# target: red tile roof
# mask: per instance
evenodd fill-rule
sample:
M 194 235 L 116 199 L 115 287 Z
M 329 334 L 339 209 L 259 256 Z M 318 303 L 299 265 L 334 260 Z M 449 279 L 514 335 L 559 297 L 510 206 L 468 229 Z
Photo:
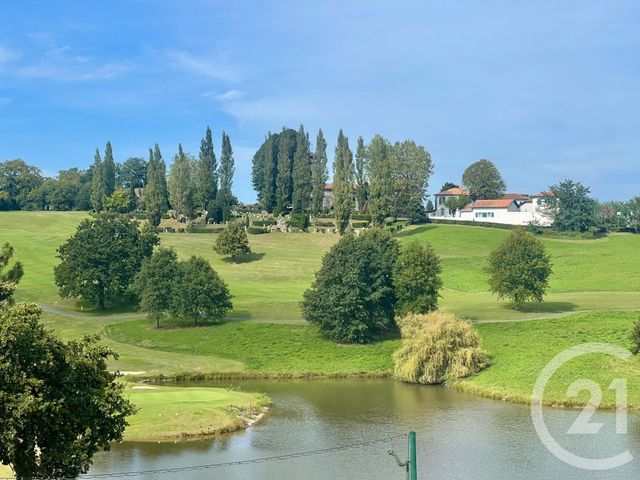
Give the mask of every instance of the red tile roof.
M 470 207 L 470 209 L 481 208 L 508 208 L 515 201 L 512 199 L 498 199 L 494 200 L 477 200 L 471 204 L 464 208 L 466 209 Z
M 505 193 L 502 198 L 504 199 L 525 200 L 530 200 L 530 195 L 526 194 L 516 193 Z
M 436 194 L 436 195 L 441 196 L 447 196 L 464 195 L 468 195 L 468 191 L 458 187 L 454 187 L 443 191 Z
M 324 188 L 324 190 L 333 190 L 333 184 L 331 183 L 325 183 Z
M 534 198 L 538 197 L 551 196 L 555 196 L 553 191 L 548 191 L 544 192 L 535 194 L 531 194 L 530 197 L 534 197 Z

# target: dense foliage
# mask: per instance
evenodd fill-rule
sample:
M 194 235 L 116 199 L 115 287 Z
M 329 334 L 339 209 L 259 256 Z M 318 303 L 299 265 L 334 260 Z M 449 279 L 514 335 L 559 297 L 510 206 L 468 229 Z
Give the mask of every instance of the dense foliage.
M 324 256 L 321 266 L 310 289 L 305 292 L 301 306 L 304 318 L 308 321 L 319 326 L 322 332 L 335 341 L 346 343 L 367 343 L 395 328 L 394 311 L 396 299 L 393 281 L 393 268 L 399 253 L 399 247 L 396 240 L 388 232 L 381 229 L 371 229 L 358 236 L 345 236 Z
M 251 252 L 246 231 L 245 226 L 242 222 L 232 222 L 228 224 L 227 228 L 220 233 L 217 238 L 213 249 L 220 255 L 230 257 L 233 262 L 238 256 L 247 254 Z
M 23 267 L 21 262 L 17 261 L 9 268 L 7 268 L 14 254 L 14 248 L 7 242 L 0 247 L 0 308 L 13 304 L 13 295 L 18 284 L 24 273 Z
M 550 187 L 551 194 L 543 197 L 545 212 L 552 220 L 554 228 L 563 231 L 570 231 L 585 232 L 597 225 L 597 202 L 589 196 L 590 189 L 579 182 L 575 182 L 571 180 L 565 180 Z
M 439 259 L 433 248 L 430 244 L 423 244 L 416 240 L 410 243 L 403 248 L 394 267 L 394 283 L 397 297 L 396 314 L 402 316 L 409 314 L 424 314 L 436 309 L 438 305 L 439 292 L 443 284 L 440 274 L 442 270 Z
M 409 315 L 399 321 L 402 338 L 402 344 L 394 354 L 396 378 L 410 383 L 437 384 L 450 380 L 468 376 L 478 372 L 487 366 L 487 354 L 481 347 L 481 338 L 470 323 L 445 312 L 435 311 L 425 315 Z
M 353 156 L 348 143 L 348 138 L 344 135 L 342 130 L 339 131 L 337 144 L 335 148 L 335 154 L 333 166 L 333 205 L 337 227 L 339 234 L 344 234 L 349 224 L 350 217 L 354 207 L 353 196 Z
M 463 174 L 462 181 L 464 187 L 468 190 L 472 200 L 483 199 L 492 199 L 501 198 L 504 194 L 506 190 L 506 185 L 497 167 L 490 161 L 485 159 L 481 159 L 468 167 Z
M 60 296 L 64 298 L 76 297 L 95 304 L 104 309 L 106 300 L 119 300 L 127 291 L 144 258 L 151 257 L 153 246 L 159 242 L 157 234 L 146 228 L 141 231 L 136 223 L 126 216 L 106 213 L 100 215 L 95 219 L 86 219 L 78 227 L 75 234 L 58 248 L 58 257 L 61 261 L 54 269 L 55 282 L 58 286 Z
M 39 322 L 40 310 L 35 304 L 22 304 L 0 311 L 0 417 L 2 421 L 0 432 L 0 462 L 10 465 L 17 479 L 48 478 L 74 478 L 88 470 L 94 454 L 100 449 L 109 450 L 111 442 L 121 441 L 126 424 L 126 417 L 134 413 L 134 406 L 123 397 L 124 384 L 116 381 L 116 375 L 108 372 L 107 359 L 117 356 L 112 350 L 97 344 L 97 337 L 87 337 L 67 343 L 62 342 Z
M 548 286 L 548 278 L 552 272 L 550 257 L 546 254 L 544 246 L 533 234 L 522 229 L 512 230 L 508 237 L 490 254 L 486 271 L 490 274 L 489 282 L 490 290 L 500 298 L 509 299 L 515 308 L 519 308 L 529 301 L 542 301 Z
M 166 212 L 168 208 L 168 189 L 166 177 L 166 165 L 164 161 L 158 144 L 156 144 L 154 149 L 149 148 L 149 160 L 147 166 L 147 183 L 144 190 L 144 202 L 148 221 L 153 226 L 158 226 L 163 216 Z

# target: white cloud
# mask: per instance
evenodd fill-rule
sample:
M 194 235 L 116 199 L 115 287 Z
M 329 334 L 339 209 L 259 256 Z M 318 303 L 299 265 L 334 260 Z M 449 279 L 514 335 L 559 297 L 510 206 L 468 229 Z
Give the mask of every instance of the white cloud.
M 90 66 L 85 67 L 80 65 L 86 62 L 68 61 L 56 62 L 44 61 L 39 63 L 18 68 L 15 72 L 17 76 L 30 79 L 43 78 L 61 81 L 79 81 L 100 80 L 113 78 L 121 76 L 127 73 L 133 69 L 133 65 L 129 62 L 117 63 L 112 63 L 94 67 Z
M 170 60 L 174 61 L 181 67 L 194 73 L 204 76 L 228 82 L 235 82 L 239 80 L 240 76 L 236 67 L 226 64 L 223 62 L 197 56 L 187 52 L 179 50 L 170 50 L 167 54 Z

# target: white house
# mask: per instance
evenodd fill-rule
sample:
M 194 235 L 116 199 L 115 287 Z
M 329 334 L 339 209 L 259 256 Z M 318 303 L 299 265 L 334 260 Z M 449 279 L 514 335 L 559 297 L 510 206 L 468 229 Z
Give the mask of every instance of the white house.
M 458 187 L 454 187 L 440 192 L 435 194 L 435 212 L 432 213 L 432 216 L 439 217 L 448 217 L 453 218 L 456 212 L 446 206 L 447 201 L 451 198 L 464 196 L 468 196 L 468 192 L 463 189 Z
M 545 214 L 543 207 L 544 196 L 553 194 L 550 192 L 529 195 L 525 194 L 505 194 L 501 199 L 477 200 L 470 203 L 459 211 L 454 212 L 445 207 L 441 209 L 439 204 L 431 217 L 436 218 L 477 222 L 484 222 L 517 225 L 528 225 L 533 223 L 543 226 L 549 226 L 552 222 Z M 450 195 L 442 195 L 447 192 L 441 192 L 435 196 L 438 203 L 441 198 L 449 199 Z

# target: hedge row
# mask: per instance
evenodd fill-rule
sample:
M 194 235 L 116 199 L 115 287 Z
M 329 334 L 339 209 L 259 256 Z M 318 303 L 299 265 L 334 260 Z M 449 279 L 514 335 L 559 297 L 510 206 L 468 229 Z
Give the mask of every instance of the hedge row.
M 276 219 L 266 219 L 264 220 L 254 220 L 252 221 L 252 225 L 257 226 L 269 226 L 278 224 Z
M 263 227 L 250 226 L 247 228 L 247 232 L 250 234 L 263 234 L 268 233 L 268 230 Z
M 205 225 L 190 225 L 185 229 L 189 233 L 218 233 L 227 228 L 223 225 L 203 226 Z

